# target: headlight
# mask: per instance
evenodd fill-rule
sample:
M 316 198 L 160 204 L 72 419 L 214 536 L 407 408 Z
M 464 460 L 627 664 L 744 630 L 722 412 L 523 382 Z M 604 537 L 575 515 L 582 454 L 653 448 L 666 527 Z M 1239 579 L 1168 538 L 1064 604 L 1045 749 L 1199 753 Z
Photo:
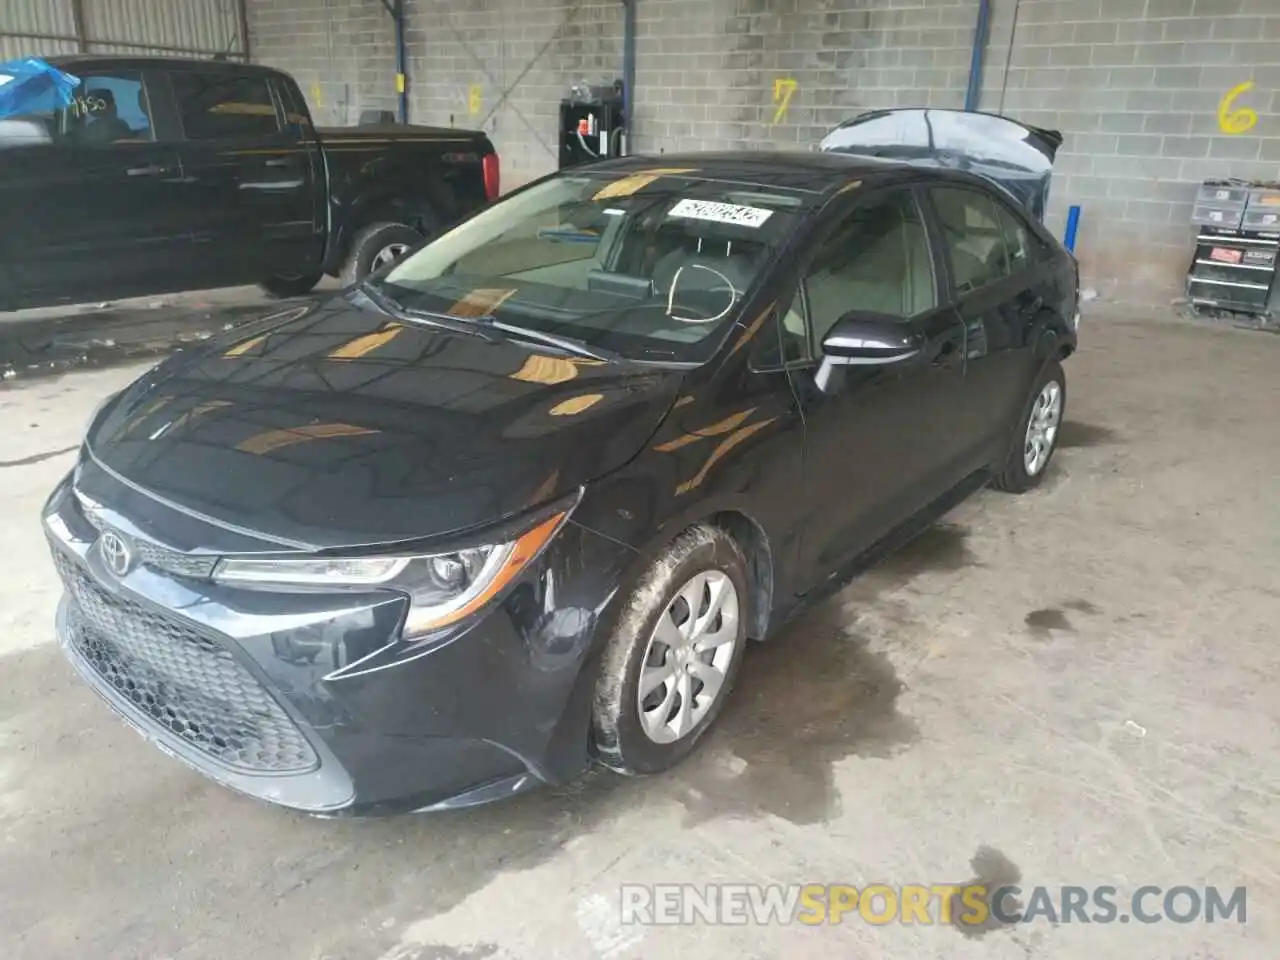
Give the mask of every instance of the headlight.
M 547 518 L 510 541 L 434 555 L 356 558 L 270 558 L 222 559 L 214 570 L 214 580 L 224 583 L 267 586 L 342 587 L 383 586 L 406 592 L 412 601 L 403 634 L 409 638 L 453 624 L 478 610 L 509 584 L 537 555 L 555 533 L 569 513 L 565 510 Z

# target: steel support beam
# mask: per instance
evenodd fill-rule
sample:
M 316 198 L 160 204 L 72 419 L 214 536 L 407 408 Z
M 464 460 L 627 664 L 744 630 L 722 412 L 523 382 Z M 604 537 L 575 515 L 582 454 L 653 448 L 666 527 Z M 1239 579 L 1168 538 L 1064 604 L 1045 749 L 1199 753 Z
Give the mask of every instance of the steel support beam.
M 624 6 L 623 39 L 623 100 L 624 134 L 626 146 L 625 153 L 630 153 L 635 124 L 634 103 L 637 20 L 636 7 L 638 0 L 621 0 Z
M 83 0 L 71 0 L 71 10 L 73 22 L 73 27 L 79 52 L 86 52 L 88 48 L 88 39 L 86 35 L 83 5 Z
M 241 51 L 245 64 L 250 62 L 250 35 L 248 17 L 248 0 L 238 0 L 237 10 Z
M 400 123 L 408 124 L 408 91 L 405 0 L 381 0 L 388 14 L 392 18 L 396 45 L 396 88 L 398 99 L 398 112 Z

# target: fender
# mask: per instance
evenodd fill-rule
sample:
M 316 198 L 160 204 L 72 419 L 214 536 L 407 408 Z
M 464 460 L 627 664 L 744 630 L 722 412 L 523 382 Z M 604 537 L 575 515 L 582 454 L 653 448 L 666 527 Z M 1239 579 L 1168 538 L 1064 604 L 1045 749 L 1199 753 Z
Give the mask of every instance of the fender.
M 536 773 L 548 783 L 563 783 L 578 775 L 591 761 L 593 754 L 591 739 L 591 714 L 600 664 L 607 643 L 616 628 L 622 610 L 641 577 L 662 550 L 683 530 L 697 522 L 714 522 L 723 526 L 729 517 L 741 517 L 743 522 L 754 524 L 763 536 L 765 532 L 744 509 L 745 503 L 732 498 L 702 500 L 667 517 L 655 533 L 638 546 L 628 545 L 596 530 L 582 520 L 584 501 L 575 512 L 573 522 L 600 536 L 614 541 L 626 554 L 621 560 L 623 567 L 617 585 L 596 622 L 590 644 L 563 711 L 558 719 Z M 774 620 L 767 609 L 757 609 L 754 604 L 756 597 L 766 596 L 764 607 L 772 607 L 774 558 L 766 552 L 767 563 L 752 563 L 752 551 L 743 546 L 748 558 L 748 574 L 758 587 L 751 597 L 748 638 L 761 639 Z M 764 551 L 772 551 L 772 544 L 765 543 Z
M 701 523 L 715 524 L 728 530 L 737 539 L 748 561 L 748 574 L 753 586 L 749 619 L 751 637 L 761 639 L 767 634 L 776 599 L 788 586 L 780 572 L 793 567 L 789 561 L 795 545 L 782 530 L 772 529 L 757 516 L 747 495 L 717 492 L 688 503 L 680 503 L 650 483 L 642 495 L 637 488 L 643 474 L 626 476 L 625 472 L 602 480 L 589 489 L 574 518 L 579 524 L 632 550 L 620 595 L 624 595 L 667 545 L 688 527 Z M 644 517 L 617 503 L 650 503 L 650 507 Z

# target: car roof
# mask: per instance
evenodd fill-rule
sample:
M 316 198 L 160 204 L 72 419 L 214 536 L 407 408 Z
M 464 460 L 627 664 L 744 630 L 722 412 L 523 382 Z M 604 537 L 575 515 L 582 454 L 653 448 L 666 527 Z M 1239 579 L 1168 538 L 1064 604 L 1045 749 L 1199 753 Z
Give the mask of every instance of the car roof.
M 925 167 L 894 160 L 832 152 L 788 150 L 716 151 L 637 155 L 594 163 L 584 168 L 568 168 L 567 173 L 588 173 L 595 171 L 617 175 L 647 171 L 667 170 L 707 179 L 729 181 L 814 194 L 815 198 L 841 191 L 856 179 L 867 185 L 910 180 L 945 180 L 969 184 L 988 185 L 983 179 L 962 171 Z
M 270 67 L 230 60 L 220 60 L 211 58 L 116 54 L 99 54 L 88 53 L 44 57 L 45 61 L 58 68 L 74 69 L 78 67 L 107 65 L 120 69 L 150 70 L 169 69 L 185 70 L 194 69 L 205 71 L 224 71 L 239 74 L 280 75 L 281 71 Z

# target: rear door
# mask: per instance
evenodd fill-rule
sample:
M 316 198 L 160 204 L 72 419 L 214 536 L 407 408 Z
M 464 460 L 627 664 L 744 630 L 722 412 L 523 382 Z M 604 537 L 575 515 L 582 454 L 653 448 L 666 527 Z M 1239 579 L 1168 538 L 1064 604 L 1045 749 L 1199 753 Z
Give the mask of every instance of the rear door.
M 173 101 L 184 136 L 181 151 L 192 203 L 200 214 L 194 242 L 226 283 L 251 282 L 274 276 L 310 272 L 318 267 L 320 253 L 314 210 L 315 172 L 299 138 L 297 124 L 288 123 L 269 74 L 239 72 L 232 69 L 185 69 L 169 71 Z
M 141 71 L 111 66 L 77 65 L 69 71 L 82 81 L 70 106 L 39 112 L 36 118 L 49 134 L 42 142 L 0 149 L 0 255 L 11 270 L 12 302 L 47 303 L 109 298 L 169 289 L 169 270 L 189 246 L 179 153 L 156 122 L 150 79 Z
M 1024 401 L 1030 362 L 1028 335 L 1044 303 L 1037 272 L 1045 267 L 1044 257 L 1035 256 L 1034 237 L 1017 214 L 981 187 L 958 185 L 931 186 L 927 191 L 939 226 L 949 297 L 953 300 L 966 328 L 966 376 L 963 435 L 972 442 L 965 455 L 975 470 L 1001 454 L 1010 428 Z

